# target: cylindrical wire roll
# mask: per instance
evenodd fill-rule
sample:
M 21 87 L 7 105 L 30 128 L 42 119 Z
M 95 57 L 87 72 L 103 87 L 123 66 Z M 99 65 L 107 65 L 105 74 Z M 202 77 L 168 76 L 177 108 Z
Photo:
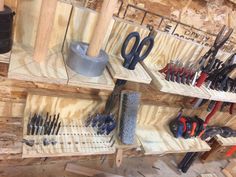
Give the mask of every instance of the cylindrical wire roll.
M 140 94 L 139 92 L 127 91 L 122 91 L 121 96 L 120 116 L 120 128 L 119 133 L 120 139 L 123 144 L 134 144 L 135 138 L 135 134 L 136 126 L 137 116 L 140 100 Z

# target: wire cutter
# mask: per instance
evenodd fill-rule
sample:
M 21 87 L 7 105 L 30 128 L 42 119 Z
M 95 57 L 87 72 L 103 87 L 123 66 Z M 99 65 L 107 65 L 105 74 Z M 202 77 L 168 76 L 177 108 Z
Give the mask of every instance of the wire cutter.
M 202 57 L 199 62 L 199 68 L 195 75 L 194 79 L 193 84 L 195 84 L 196 79 L 199 74 L 200 74 L 200 76 L 197 81 L 196 86 L 199 87 L 203 84 L 208 76 L 209 72 L 211 72 L 215 63 L 216 58 L 215 58 L 219 50 L 226 42 L 229 38 L 233 31 L 233 30 L 231 27 L 226 33 L 226 26 L 224 25 L 221 29 L 217 36 L 213 45 L 205 55 L 203 56 Z

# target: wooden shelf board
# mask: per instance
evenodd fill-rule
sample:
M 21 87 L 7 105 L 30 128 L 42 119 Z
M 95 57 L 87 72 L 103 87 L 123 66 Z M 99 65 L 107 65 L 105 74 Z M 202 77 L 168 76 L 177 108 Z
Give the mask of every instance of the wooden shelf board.
M 208 91 L 211 97 L 210 96 L 210 100 L 220 101 L 225 102 L 231 102 L 236 103 L 236 94 L 231 92 L 215 91 L 217 90 L 208 89 Z
M 112 78 L 109 73 L 107 68 L 105 69 L 103 74 L 101 76 L 97 77 L 87 77 L 79 74 L 75 72 L 66 65 L 66 69 L 68 74 L 68 85 L 70 85 L 82 87 L 99 89 L 110 90 L 112 91 L 115 85 Z M 65 53 L 64 55 L 64 60 L 68 59 L 67 58 L 67 56 Z
M 63 58 L 61 53 L 56 53 L 50 54 L 44 63 L 37 63 L 37 62 L 33 60 L 32 55 L 33 57 L 33 51 L 31 48 L 27 48 L 22 46 L 18 44 L 17 44 L 13 46 L 10 63 L 8 75 L 9 78 L 22 80 L 31 81 L 62 84 L 66 84 L 68 79 L 64 63 Z
M 210 151 L 210 146 L 204 141 L 203 141 L 199 138 L 183 139 L 185 138 L 175 138 L 171 133 L 168 127 L 166 126 L 162 126 L 158 127 L 154 126 L 148 126 L 138 125 L 136 132 L 137 135 L 144 149 L 146 155 L 157 154 L 179 153 L 192 152 Z
M 218 135 L 215 137 L 218 142 L 223 146 L 235 146 L 236 144 L 236 137 L 233 137 L 225 138 L 219 135 Z
M 165 80 L 165 76 L 157 71 L 151 71 L 153 76 L 153 81 L 154 83 L 160 91 L 164 92 L 169 93 L 186 96 L 193 97 L 201 98 L 205 99 L 209 99 L 210 97 L 209 93 L 203 88 L 199 88 L 188 85 L 181 84 L 174 82 Z
M 0 54 L 0 62 L 3 63 L 9 63 L 10 61 L 11 52 L 7 52 L 9 53 Z
M 87 155 L 110 154 L 114 154 L 115 152 L 115 146 L 111 147 L 112 142 L 109 142 L 109 141 L 111 137 L 109 136 L 98 136 L 66 135 L 61 135 L 59 136 L 53 135 L 47 136 L 49 135 L 45 135 L 40 136 L 24 136 L 24 139 L 36 140 L 35 141 L 36 144 L 32 147 L 28 146 L 25 144 L 23 144 L 23 149 L 22 156 L 23 158 L 40 157 L 49 157 L 70 156 Z M 53 139 L 58 142 L 54 145 L 51 144 L 47 146 L 44 146 L 42 142 L 43 138 L 52 139 Z M 84 134 L 94 133 L 94 132 L 93 128 L 87 127 L 80 128 L 80 131 Z M 66 131 L 67 135 L 68 131 Z
M 138 65 L 137 63 L 135 70 L 129 70 L 123 67 L 123 59 L 122 59 L 119 57 L 112 55 L 110 55 L 109 58 L 108 68 L 113 78 L 118 79 L 124 80 L 141 83 L 148 84 L 150 84 L 152 79 L 151 78 L 146 71 L 139 62 Z

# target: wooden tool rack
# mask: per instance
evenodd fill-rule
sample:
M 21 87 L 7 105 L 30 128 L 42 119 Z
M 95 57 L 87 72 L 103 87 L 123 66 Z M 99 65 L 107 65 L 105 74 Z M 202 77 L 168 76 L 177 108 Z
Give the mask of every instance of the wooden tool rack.
M 9 67 L 8 78 L 2 78 L 2 83 L 0 86 L 2 93 L 2 97 L 6 96 L 9 98 L 0 100 L 1 113 L 8 108 L 8 112 L 3 113 L 9 117 L 17 117 L 20 119 L 12 125 L 20 127 L 13 136 L 17 135 L 15 139 L 10 136 L 14 143 L 10 144 L 4 144 L 2 150 L 3 158 L 8 158 L 8 154 L 16 154 L 10 158 L 33 157 L 45 157 L 111 154 L 115 152 L 115 148 L 122 149 L 130 149 L 140 147 L 143 153 L 148 155 L 153 154 L 181 153 L 199 151 L 209 151 L 210 148 L 207 143 L 198 138 L 195 138 L 186 140 L 182 138 L 177 139 L 173 137 L 167 125 L 170 120 L 174 118 L 183 105 L 185 115 L 198 115 L 201 117 L 207 116 L 207 112 L 201 109 L 193 110 L 188 107 L 185 103 L 189 98 L 183 96 L 193 97 L 223 101 L 236 102 L 235 94 L 229 96 L 224 93 L 209 90 L 203 87 L 197 88 L 165 81 L 158 70 L 165 66 L 171 59 L 179 58 L 184 62 L 188 60 L 196 60 L 208 49 L 198 44 L 155 30 L 155 46 L 149 57 L 142 63 L 137 65 L 136 69 L 132 71 L 125 69 L 122 65 L 123 60 L 120 55 L 120 50 L 126 35 L 133 31 L 138 31 L 142 38 L 150 33 L 146 27 L 135 24 L 119 18 L 114 18 L 108 30 L 103 47 L 109 55 L 110 59 L 107 67 L 102 76 L 94 78 L 90 78 L 79 75 L 68 68 L 65 64 L 69 43 L 73 41 L 90 42 L 98 14 L 91 10 L 63 1 L 58 1 L 49 46 L 49 52 L 45 60 L 47 62 L 39 63 L 33 60 L 33 49 L 36 38 L 37 28 L 40 16 L 41 0 L 33 1 L 22 0 L 18 3 L 16 8 L 15 4 L 9 1 L 8 4 L 16 10 L 14 44 L 12 51 L 8 54 L 0 55 L 0 61 L 9 62 Z M 73 111 L 67 115 L 61 115 L 67 121 L 71 120 L 78 121 L 83 120 L 92 112 L 103 109 L 106 99 L 114 87 L 115 79 L 124 79 L 129 81 L 125 88 L 142 92 L 142 103 L 138 112 L 137 142 L 135 146 L 124 146 L 116 142 L 114 147 L 109 147 L 110 143 L 107 144 L 108 149 L 103 149 L 100 151 L 88 151 L 79 147 L 73 151 L 67 151 L 63 146 L 57 150 L 50 147 L 44 149 L 40 146 L 35 150 L 30 149 L 21 143 L 22 138 L 28 138 L 24 131 L 28 121 L 29 112 L 33 112 L 39 109 L 42 111 L 49 111 L 53 114 L 69 106 L 64 104 L 51 106 L 49 102 L 47 106 L 45 99 L 56 99 L 55 103 L 59 104 L 60 100 L 71 100 L 66 102 L 72 105 L 74 111 L 77 111 L 77 116 L 73 115 Z M 219 112 L 210 124 L 226 125 L 233 126 L 235 122 L 234 115 L 232 116 L 225 112 Z M 218 56 L 224 61 L 230 54 L 221 52 Z M 6 131 L 10 131 L 12 124 L 6 124 Z M 129 156 L 136 153 L 140 155 L 140 151 L 125 154 Z M 93 135 L 92 140 L 97 139 L 93 142 L 101 142 Z M 79 131 L 86 131 L 91 132 L 80 127 Z M 19 125 L 23 116 L 23 126 Z M 74 107 L 78 103 L 82 108 Z M 112 137 L 103 137 L 108 141 Z M 72 141 L 79 141 L 72 138 Z M 38 105 L 33 108 L 32 105 Z

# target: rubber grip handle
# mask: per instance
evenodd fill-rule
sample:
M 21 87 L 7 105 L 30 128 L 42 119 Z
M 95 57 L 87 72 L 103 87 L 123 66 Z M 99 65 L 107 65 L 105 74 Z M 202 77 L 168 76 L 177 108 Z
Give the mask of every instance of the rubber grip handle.
M 198 98 L 193 98 L 195 99 L 191 100 L 190 104 L 192 104 L 196 102 Z
M 195 131 L 197 126 L 197 123 L 195 121 L 192 126 L 192 129 L 190 135 L 193 136 L 195 135 Z
M 166 74 L 170 64 L 167 64 L 165 67 L 158 71 L 161 73 L 165 73 Z
M 220 109 L 222 102 L 219 101 L 218 100 L 212 110 L 207 116 L 204 123 L 205 124 L 207 125 L 210 120 L 219 109 Z
M 226 156 L 229 157 L 233 155 L 236 150 L 236 146 L 232 146 L 226 153 Z
M 208 76 L 209 75 L 205 72 L 202 72 L 200 76 L 197 81 L 196 86 L 199 87 L 203 84 Z

